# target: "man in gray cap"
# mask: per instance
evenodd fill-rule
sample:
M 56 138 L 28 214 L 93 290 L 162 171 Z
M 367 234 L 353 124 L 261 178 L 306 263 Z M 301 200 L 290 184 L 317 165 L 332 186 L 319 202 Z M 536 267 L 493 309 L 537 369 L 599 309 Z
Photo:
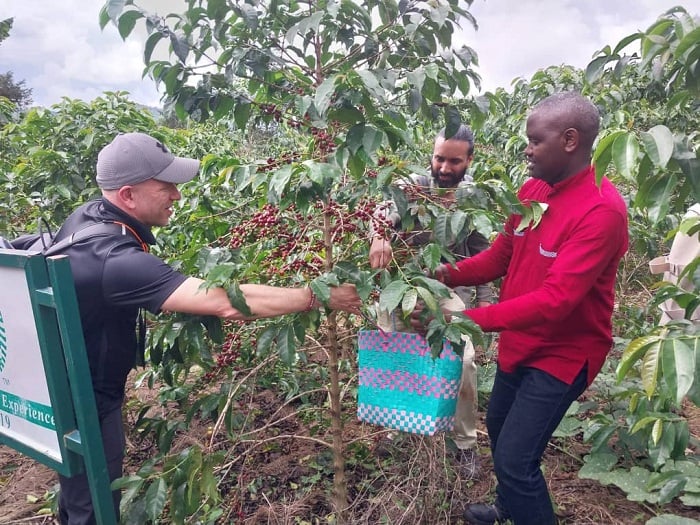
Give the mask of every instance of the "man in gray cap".
M 242 284 L 241 288 L 252 315 L 246 316 L 231 305 L 226 291 L 220 288 L 202 289 L 202 279 L 185 276 L 148 252 L 149 245 L 156 243 L 150 227 L 167 225 L 173 212 L 172 205 L 182 197 L 176 184 L 191 181 L 199 171 L 199 160 L 175 157 L 161 141 L 144 133 L 128 133 L 119 135 L 98 154 L 97 181 L 103 197 L 82 205 L 69 216 L 57 234 L 56 243 L 91 225 L 103 223 L 116 225 L 99 234 L 80 238 L 62 252 L 70 256 L 88 359 L 97 405 L 110 480 L 121 477 L 125 443 L 121 411 L 127 375 L 135 363 L 139 347 L 136 332 L 139 309 L 144 308 L 153 313 L 164 311 L 218 316 L 225 319 L 244 320 L 276 316 L 318 308 L 320 305 L 310 288 L 283 288 L 254 284 Z M 68 478 L 60 475 L 59 517 L 62 525 L 83 525 L 96 523 L 86 474 Z M 361 302 L 353 285 L 345 285 L 332 289 L 328 307 L 358 314 Z M 120 491 L 113 491 L 114 506 L 118 516 Z

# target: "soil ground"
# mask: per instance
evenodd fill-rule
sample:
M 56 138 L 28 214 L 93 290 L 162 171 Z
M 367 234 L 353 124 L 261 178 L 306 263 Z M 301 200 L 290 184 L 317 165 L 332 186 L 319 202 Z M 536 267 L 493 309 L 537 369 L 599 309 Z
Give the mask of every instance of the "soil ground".
M 353 503 L 354 523 L 433 524 L 462 524 L 461 513 L 468 502 L 492 501 L 495 484 L 483 421 L 479 430 L 479 468 L 475 478 L 465 480 L 446 475 L 444 465 L 449 463 L 449 451 L 442 436 L 428 438 L 404 434 L 389 440 L 385 431 L 350 418 L 344 427 L 345 440 L 365 443 L 370 453 L 364 460 L 369 470 L 357 464 L 347 466 L 349 498 Z M 315 489 L 311 480 L 320 468 L 308 458 L 319 458 L 319 445 L 293 436 L 311 435 L 307 424 L 293 414 L 284 414 L 290 416 L 276 432 L 290 437 L 280 439 L 276 447 L 247 454 L 235 478 L 239 485 L 226 496 L 231 505 L 230 513 L 220 522 L 245 525 L 280 524 L 329 524 L 323 517 L 329 514 L 329 480 L 319 481 Z M 676 501 L 662 509 L 627 500 L 624 493 L 615 487 L 602 485 L 595 481 L 577 478 L 580 461 L 589 448 L 576 439 L 554 442 L 547 449 L 544 459 L 544 470 L 562 525 L 616 525 L 643 524 L 656 514 L 669 513 L 697 519 L 699 515 L 697 508 L 686 507 Z M 48 510 L 47 495 L 56 490 L 57 477 L 53 471 L 5 446 L 0 446 L 0 525 L 41 525 L 58 523 Z M 134 472 L 143 461 L 154 453 L 153 445 L 129 437 L 126 472 Z M 280 410 L 279 396 L 268 390 L 257 393 L 254 408 L 264 422 L 265 414 Z M 184 443 L 208 440 L 211 423 L 195 421 L 186 435 L 178 438 Z M 449 504 L 437 514 L 416 510 L 433 496 L 447 499 Z M 700 409 L 687 407 L 693 437 L 700 437 Z M 263 482 L 257 495 L 241 492 L 239 488 L 254 478 Z M 302 483 L 312 487 L 302 498 L 295 488 Z M 392 480 L 378 492 L 368 487 L 386 482 Z M 135 394 L 141 397 L 153 395 L 143 388 Z M 372 471 L 372 479 L 367 480 L 366 473 Z M 402 505 L 393 504 L 400 498 Z

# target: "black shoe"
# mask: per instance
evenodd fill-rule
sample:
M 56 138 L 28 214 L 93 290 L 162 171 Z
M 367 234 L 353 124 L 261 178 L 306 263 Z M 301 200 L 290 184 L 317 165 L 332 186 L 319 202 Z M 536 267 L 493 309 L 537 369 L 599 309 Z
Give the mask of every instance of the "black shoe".
M 480 504 L 473 504 L 468 506 L 464 513 L 464 517 L 470 525 L 493 525 L 497 522 L 502 523 L 506 521 L 510 518 L 509 513 L 497 505 L 478 503 Z

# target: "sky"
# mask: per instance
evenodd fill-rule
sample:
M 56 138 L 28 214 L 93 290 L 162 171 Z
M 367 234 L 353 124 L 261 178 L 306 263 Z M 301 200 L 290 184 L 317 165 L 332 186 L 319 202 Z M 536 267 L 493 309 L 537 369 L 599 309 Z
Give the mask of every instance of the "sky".
M 33 91 L 34 105 L 51 106 L 66 97 L 90 101 L 107 91 L 128 91 L 132 100 L 150 106 L 159 106 L 160 95 L 151 79 L 142 77 L 144 66 L 142 59 L 145 31 L 124 41 L 111 24 L 100 30 L 98 16 L 103 0 L 0 0 L 0 20 L 13 17 L 14 23 L 9 38 L 0 43 L 0 74 L 11 70 L 15 81 L 24 80 Z M 613 46 L 625 36 L 648 28 L 666 9 L 682 4 L 691 14 L 700 15 L 700 0 L 473 0 L 470 11 L 477 20 L 478 31 L 465 22 L 462 34 L 453 42 L 456 46 L 464 43 L 477 52 L 480 64 L 477 70 L 482 77 L 482 91 L 503 87 L 508 90 L 513 78 L 529 79 L 538 69 L 565 64 L 584 68 L 597 51 L 608 45 Z M 175 10 L 185 2 L 181 0 L 137 0 L 139 5 L 162 14 Z

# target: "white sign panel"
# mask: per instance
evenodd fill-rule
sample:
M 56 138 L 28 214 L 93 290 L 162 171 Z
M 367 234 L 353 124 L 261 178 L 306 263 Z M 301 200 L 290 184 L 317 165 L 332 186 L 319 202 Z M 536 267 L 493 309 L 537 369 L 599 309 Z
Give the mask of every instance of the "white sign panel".
M 0 267 L 0 362 L 0 433 L 12 438 L 60 463 L 61 455 L 41 352 L 25 271 L 18 268 Z

